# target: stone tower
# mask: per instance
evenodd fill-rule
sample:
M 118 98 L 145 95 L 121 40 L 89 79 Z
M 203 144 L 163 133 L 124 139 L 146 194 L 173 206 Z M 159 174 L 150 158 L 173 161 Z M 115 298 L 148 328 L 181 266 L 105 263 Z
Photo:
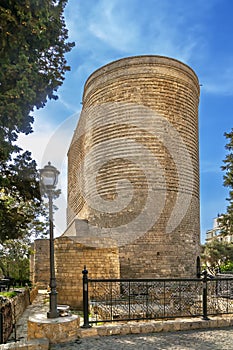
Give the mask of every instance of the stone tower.
M 200 241 L 199 210 L 199 174 L 198 129 L 199 84 L 197 76 L 190 67 L 174 59 L 158 56 L 139 56 L 121 59 L 101 67 L 90 76 L 85 85 L 83 97 L 83 109 L 68 152 L 68 227 L 63 236 L 75 236 L 76 240 L 88 247 L 109 246 L 119 246 L 121 277 L 137 278 L 146 277 L 194 277 L 196 273 L 196 260 L 199 255 Z

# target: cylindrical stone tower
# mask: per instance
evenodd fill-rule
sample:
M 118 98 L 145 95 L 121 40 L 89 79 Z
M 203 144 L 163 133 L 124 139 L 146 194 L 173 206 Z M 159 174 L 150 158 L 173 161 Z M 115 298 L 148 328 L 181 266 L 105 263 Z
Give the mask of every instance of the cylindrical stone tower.
M 120 259 L 121 277 L 139 278 L 160 277 L 194 277 L 196 273 L 196 260 L 199 254 L 200 241 L 199 212 L 199 167 L 198 144 L 198 119 L 199 85 L 197 76 L 190 67 L 174 59 L 158 56 L 138 56 L 123 59 L 110 63 L 94 72 L 88 79 L 85 85 L 83 97 L 83 109 L 68 154 L 68 231 L 72 226 L 72 234 L 80 238 L 80 242 L 89 246 L 97 246 L 98 242 L 120 246 Z

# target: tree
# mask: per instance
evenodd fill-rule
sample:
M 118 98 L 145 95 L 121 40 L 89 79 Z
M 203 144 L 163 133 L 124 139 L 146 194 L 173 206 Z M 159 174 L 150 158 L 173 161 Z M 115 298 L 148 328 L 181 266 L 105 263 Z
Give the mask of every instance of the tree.
M 202 259 L 204 263 L 204 264 L 209 270 L 212 274 L 219 270 L 228 263 L 233 261 L 233 244 L 225 242 L 220 241 L 216 239 L 214 239 L 214 240 L 204 246 L 204 249 L 202 255 Z
M 225 214 L 221 214 L 218 220 L 221 231 L 224 235 L 232 235 L 233 233 L 233 127 L 230 133 L 226 133 L 224 134 L 228 142 L 225 147 L 227 149 L 228 153 L 223 161 L 225 165 L 221 166 L 222 170 L 226 172 L 224 176 L 224 183 L 223 181 L 224 186 L 229 188 L 229 197 L 226 199 L 229 201 L 229 205 L 227 206 L 227 210 Z
M 13 163 L 9 163 L 5 166 L 0 179 L 1 186 L 0 199 L 0 221 L 1 225 L 0 238 L 0 243 L 7 239 L 12 238 L 23 237 L 29 229 L 31 223 L 36 221 L 38 215 L 43 215 L 42 204 L 40 198 L 40 194 L 37 177 L 36 165 L 35 161 L 32 161 L 29 151 L 22 154 L 20 154 L 15 158 Z
M 63 13 L 67 0 L 2 0 L 0 6 L 1 23 L 0 28 L 0 114 L 1 123 L 0 128 L 0 242 L 6 239 L 18 237 L 41 212 L 41 203 L 39 186 L 35 161 L 32 160 L 30 152 L 23 152 L 16 144 L 19 133 L 29 134 L 32 130 L 34 108 L 44 107 L 48 99 L 57 99 L 56 91 L 63 83 L 65 72 L 70 70 L 65 58 L 65 54 L 70 51 L 75 43 L 67 43 L 68 33 L 65 24 Z
M 4 276 L 8 276 L 17 280 L 30 280 L 29 261 L 29 256 L 32 252 L 29 239 L 27 238 L 18 240 L 8 240 L 1 244 L 0 245 L 0 268 Z
M 71 50 L 73 43 L 65 43 L 68 36 L 68 32 L 65 26 L 63 11 L 68 0 L 2 0 L 0 7 L 1 24 L 0 49 L 0 64 L 1 68 L 0 77 L 0 109 L 1 123 L 0 132 L 1 148 L 0 159 L 8 159 L 10 153 L 18 148 L 11 143 L 16 141 L 18 132 L 22 132 L 26 134 L 32 132 L 32 126 L 33 118 L 30 113 L 33 111 L 34 107 L 39 108 L 44 107 L 48 99 L 58 99 L 55 93 L 64 80 L 64 74 L 71 68 L 66 64 L 65 53 Z

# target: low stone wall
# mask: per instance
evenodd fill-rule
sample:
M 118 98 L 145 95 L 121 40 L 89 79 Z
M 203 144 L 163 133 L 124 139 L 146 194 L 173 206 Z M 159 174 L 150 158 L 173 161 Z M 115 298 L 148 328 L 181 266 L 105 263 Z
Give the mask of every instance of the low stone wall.
M 5 343 L 9 337 L 13 330 L 13 320 L 12 305 L 9 299 L 3 298 L 1 299 L 0 300 L 1 306 L 0 311 L 2 315 L 2 323 L 3 321 L 1 332 L 2 332 L 1 339 L 3 343 Z
M 48 339 L 50 344 L 63 343 L 76 340 L 77 338 L 77 332 L 80 324 L 80 320 L 78 316 L 74 315 L 56 318 L 54 319 L 48 319 L 46 315 L 36 314 L 37 315 L 30 316 L 28 320 L 28 341 L 35 339 Z
M 34 288 L 29 290 L 30 292 L 30 303 L 32 303 L 34 301 L 38 294 L 38 287 L 34 287 Z
M 27 289 L 20 291 L 18 291 L 17 295 L 13 298 L 9 299 L 9 298 L 2 297 L 0 300 L 0 309 L 3 316 L 3 343 L 5 343 L 9 337 L 13 330 L 13 326 L 19 319 L 27 307 L 35 298 L 38 292 L 38 291 L 37 287 L 31 290 L 27 288 Z
M 81 338 L 87 337 L 106 336 L 111 336 L 133 334 L 139 334 L 163 332 L 170 332 L 191 330 L 229 327 L 233 327 L 233 320 L 232 315 L 226 315 L 222 316 L 217 316 L 212 318 L 208 320 L 204 320 L 201 318 L 178 318 L 171 320 L 161 320 L 136 321 L 121 323 L 110 324 L 106 324 L 86 329 L 82 328 L 78 328 L 78 336 Z
M 30 303 L 30 293 L 28 289 L 27 289 L 22 292 L 19 292 L 15 297 L 11 299 L 13 319 L 14 322 L 17 322 L 24 311 Z
M 49 343 L 48 339 L 34 339 L 29 341 L 25 340 L 20 340 L 19 342 L 15 343 L 11 343 L 0 345 L 0 350 L 29 350 L 27 349 L 34 350 L 48 350 L 49 348 Z

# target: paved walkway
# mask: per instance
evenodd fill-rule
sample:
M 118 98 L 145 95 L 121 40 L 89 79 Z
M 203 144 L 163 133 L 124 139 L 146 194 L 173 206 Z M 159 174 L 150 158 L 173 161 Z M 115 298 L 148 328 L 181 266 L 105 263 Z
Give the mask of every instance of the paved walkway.
M 200 331 L 201 330 L 193 331 L 183 331 L 167 333 L 160 333 L 120 336 L 113 336 L 94 338 L 84 338 L 77 342 L 55 345 L 51 346 L 52 350 L 64 349 L 68 350 L 133 350 L 137 349 L 144 350 L 210 350 L 233 350 L 233 330 L 229 326 L 228 328 Z
M 27 323 L 29 316 L 30 316 L 35 313 L 44 312 L 46 313 L 48 310 L 48 301 L 49 299 L 47 291 L 43 290 L 39 290 L 38 294 L 36 298 L 32 303 L 32 304 L 27 307 L 23 314 L 17 322 L 15 331 L 13 332 L 8 340 L 8 342 L 12 342 L 16 338 L 17 340 L 26 339 L 27 339 Z
M 62 344 L 51 345 L 50 350 L 57 350 L 63 349 L 68 350 L 107 350 L 138 350 L 163 350 L 167 349 L 172 350 L 233 350 L 233 328 L 231 327 L 224 328 L 200 330 L 186 331 L 153 333 L 147 334 L 136 334 L 101 337 L 94 337 L 78 339 L 73 342 Z M 46 312 L 48 309 L 48 303 L 46 303 L 46 298 L 48 301 L 48 295 L 44 291 L 40 291 L 36 299 L 25 311 L 17 324 L 16 331 L 16 335 L 17 339 L 27 339 L 27 323 L 28 317 L 37 312 Z M 14 337 L 14 333 L 11 338 L 11 343 Z

